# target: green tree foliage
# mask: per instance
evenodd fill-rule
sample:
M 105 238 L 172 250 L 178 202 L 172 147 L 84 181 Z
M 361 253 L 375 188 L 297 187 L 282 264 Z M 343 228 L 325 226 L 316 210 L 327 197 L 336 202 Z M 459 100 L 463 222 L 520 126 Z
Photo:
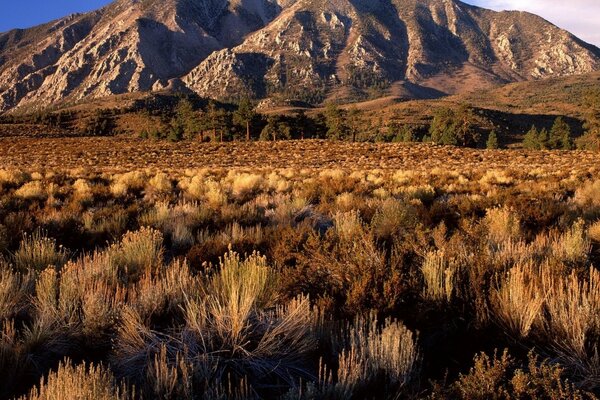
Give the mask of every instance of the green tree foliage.
M 233 122 L 238 125 L 244 126 L 246 130 L 246 140 L 250 142 L 251 136 L 251 126 L 257 116 L 255 109 L 249 98 L 246 97 L 241 100 L 238 106 L 238 108 L 234 113 L 233 118 Z
M 346 112 L 333 103 L 329 103 L 326 107 L 325 114 L 325 122 L 327 129 L 327 137 L 331 139 L 342 140 L 349 136 L 349 129 L 347 119 Z
M 532 127 L 525 135 L 523 139 L 523 143 L 522 144 L 525 149 L 536 150 L 542 149 L 539 140 L 539 132 L 536 126 L 532 126 Z
M 593 149 L 600 151 L 600 88 L 587 94 L 584 102 L 585 114 L 585 119 L 584 128 L 586 131 L 584 135 L 578 141 L 578 147 L 582 148 Z
M 267 124 L 263 129 L 260 136 L 260 140 L 274 140 L 272 141 L 291 139 L 292 135 L 292 131 L 291 127 L 284 118 L 274 115 L 270 115 L 267 119 Z
M 357 136 L 360 130 L 360 111 L 355 107 L 353 107 L 348 110 L 347 115 L 347 119 L 348 131 L 352 138 L 352 142 L 356 142 Z
M 475 126 L 476 119 L 473 110 L 470 106 L 463 105 L 457 110 L 449 108 L 441 108 L 436 111 L 429 132 L 432 141 L 439 144 L 449 145 L 470 146 L 476 146 L 479 140 L 479 135 Z
M 572 149 L 571 131 L 570 126 L 566 123 L 562 117 L 557 117 L 550 131 L 549 144 L 550 149 L 557 149 L 568 150 Z
M 198 112 L 196 111 L 192 102 L 188 99 L 183 98 L 179 101 L 175 111 L 175 121 L 171 124 L 176 126 L 178 131 L 181 131 L 181 137 L 185 139 L 193 139 L 198 134 L 202 127 Z
M 95 136 L 102 136 L 113 135 L 115 127 L 115 123 L 113 119 L 109 110 L 97 110 L 91 118 L 89 118 L 84 127 L 83 132 L 88 135 Z
M 493 130 L 489 133 L 486 143 L 486 148 L 489 149 L 497 149 L 499 148 L 499 144 L 496 132 L 497 131 Z

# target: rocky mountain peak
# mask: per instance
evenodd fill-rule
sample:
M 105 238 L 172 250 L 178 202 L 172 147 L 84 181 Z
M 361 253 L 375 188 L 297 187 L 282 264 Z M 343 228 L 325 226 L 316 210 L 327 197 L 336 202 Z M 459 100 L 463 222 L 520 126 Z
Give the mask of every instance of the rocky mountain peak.
M 496 12 L 468 5 L 456 0 L 118 0 L 98 11 L 72 16 L 27 30 L 17 30 L 0 34 L 0 110 L 42 108 L 59 102 L 76 101 L 122 93 L 165 89 L 173 79 L 178 79 L 200 95 L 228 99 L 246 95 L 276 101 L 300 100 L 315 104 L 331 98 L 348 101 L 389 94 L 409 98 L 457 93 L 502 83 L 584 73 L 600 69 L 600 50 L 534 15 L 520 12 Z

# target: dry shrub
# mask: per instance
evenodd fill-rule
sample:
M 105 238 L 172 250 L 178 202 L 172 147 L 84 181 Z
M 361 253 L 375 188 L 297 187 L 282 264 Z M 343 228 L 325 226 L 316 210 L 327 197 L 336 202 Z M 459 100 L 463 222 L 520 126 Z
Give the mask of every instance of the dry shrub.
M 600 220 L 599 220 L 590 225 L 589 229 L 588 230 L 588 237 L 594 242 L 600 244 Z
M 4 186 L 11 185 L 20 185 L 27 181 L 31 179 L 30 175 L 22 171 L 12 170 L 0 169 L 0 189 Z
M 22 274 L 11 270 L 0 265 L 0 321 L 7 321 L 14 317 L 22 311 L 27 308 L 29 297 L 33 291 L 33 273 Z
M 380 208 L 378 208 L 371 221 L 371 226 L 374 236 L 381 239 L 390 239 L 394 236 L 400 235 L 413 228 L 417 222 L 417 212 L 414 206 L 405 202 L 393 199 L 388 199 L 383 201 Z
M 594 388 L 600 386 L 600 359 L 598 355 L 598 339 L 600 335 L 600 273 L 595 268 L 590 268 L 588 279 L 581 279 L 574 273 L 567 277 L 553 277 L 546 279 L 544 290 L 547 294 L 545 304 L 545 319 L 544 324 L 546 337 L 560 356 L 562 363 L 587 386 Z
M 187 296 L 183 307 L 185 323 L 183 327 L 164 337 L 155 334 L 146 325 L 137 311 L 125 308 L 113 360 L 126 377 L 143 380 L 150 377 L 146 390 L 154 395 L 154 390 L 171 393 L 189 393 L 190 388 L 186 386 L 190 381 L 187 371 L 195 371 L 191 380 L 195 394 L 203 393 L 210 388 L 234 386 L 246 379 L 252 387 L 260 387 L 264 384 L 278 382 L 292 386 L 298 383 L 300 378 L 309 377 L 304 364 L 315 343 L 312 332 L 315 318 L 307 298 L 299 298 L 283 306 L 275 306 L 275 290 L 273 274 L 264 257 L 255 254 L 243 260 L 236 253 L 228 253 L 223 259 L 219 271 L 206 283 L 205 292 L 194 296 Z
M 118 400 L 135 399 L 135 392 L 130 393 L 124 385 L 119 385 L 109 370 L 102 366 L 89 365 L 83 364 L 75 366 L 68 359 L 61 363 L 56 371 L 50 372 L 47 378 L 41 380 L 39 388 L 33 388 L 28 396 L 21 397 L 22 400 Z
M 0 255 L 5 252 L 8 248 L 9 244 L 8 231 L 6 227 L 4 225 L 0 224 Z
M 485 186 L 493 185 L 502 186 L 509 186 L 513 184 L 515 180 L 510 175 L 508 171 L 500 170 L 488 170 L 482 177 L 479 182 L 481 184 Z
M 348 329 L 345 348 L 339 355 L 337 377 L 337 382 L 324 390 L 331 392 L 334 398 L 364 398 L 375 393 L 385 394 L 389 397 L 399 396 L 401 390 L 411 381 L 416 371 L 419 356 L 413 333 L 400 322 L 388 320 L 380 327 L 375 316 L 371 314 L 370 318 L 357 317 L 353 326 Z M 325 376 L 326 381 L 331 379 Z
M 172 181 L 169 178 L 165 173 L 158 173 L 150 179 L 148 183 L 148 187 L 149 189 L 158 193 L 170 193 L 173 187 Z
M 506 207 L 488 209 L 484 220 L 488 230 L 490 239 L 496 244 L 516 240 L 520 237 L 521 231 L 520 221 L 514 210 Z
M 163 257 L 163 237 L 161 232 L 147 227 L 143 227 L 139 230 L 134 232 L 127 232 L 119 243 L 113 244 L 108 250 L 112 262 L 122 271 L 128 276 L 134 280 L 146 271 L 147 269 L 161 265 Z
M 67 251 L 61 246 L 57 246 L 56 240 L 47 237 L 39 230 L 30 235 L 24 235 L 19 247 L 14 256 L 15 267 L 20 270 L 25 271 L 31 269 L 39 271 L 49 266 L 54 266 L 61 267 L 67 260 Z
M 93 200 L 93 194 L 92 187 L 86 179 L 77 179 L 73 184 L 73 188 L 75 197 L 80 201 L 84 202 L 88 202 Z
M 544 296 L 541 289 L 541 283 L 538 278 L 537 269 L 530 264 L 524 265 L 517 265 L 509 271 L 506 278 L 500 283 L 498 287 L 492 290 L 491 298 L 492 308 L 499 324 L 505 328 L 510 334 L 519 337 L 527 337 L 533 325 L 539 321 L 540 316 L 544 302 Z
M 263 188 L 265 184 L 265 178 L 261 175 L 249 173 L 233 173 L 228 175 L 228 178 L 231 182 L 231 190 L 233 197 L 239 200 L 243 200 L 257 193 L 257 191 Z
M 48 195 L 47 189 L 41 181 L 31 181 L 24 184 L 18 189 L 15 192 L 15 196 L 25 199 L 34 200 L 41 200 L 45 199 Z
M 140 224 L 160 229 L 163 234 L 167 235 L 171 240 L 171 244 L 176 250 L 189 248 L 194 244 L 195 240 L 193 232 L 207 217 L 206 211 L 201 209 L 198 204 L 184 201 L 181 201 L 174 205 L 169 205 L 168 202 L 160 202 L 155 204 L 154 208 L 140 217 Z
M 571 228 L 552 243 L 552 254 L 558 259 L 571 264 L 579 264 L 583 265 L 587 262 L 591 248 L 591 244 L 586 232 L 585 225 L 583 220 L 578 220 L 573 224 Z
M 595 398 L 592 394 L 583 392 L 563 378 L 563 370 L 557 365 L 552 364 L 546 361 L 540 362 L 534 353 L 529 354 L 527 366 L 524 366 L 511 357 L 506 349 L 500 357 L 495 353 L 493 358 L 483 353 L 474 357 L 474 365 L 467 374 L 461 374 L 456 382 L 447 388 L 436 387 L 429 399 L 447 398 L 468 400 L 479 399 L 507 399 L 511 400 L 526 399 L 582 400 Z
M 127 173 L 113 176 L 113 182 L 110 187 L 111 193 L 116 197 L 122 197 L 126 195 L 129 191 L 134 190 L 142 190 L 146 185 L 147 178 L 145 173 L 138 171 L 132 171 Z
M 458 260 L 447 257 L 443 250 L 442 251 L 428 252 L 425 256 L 421 269 L 424 278 L 425 286 L 423 294 L 426 300 L 435 301 L 443 301 L 450 302 L 454 296 L 460 267 Z
M 600 180 L 586 182 L 583 186 L 582 186 L 577 189 L 574 198 L 575 202 L 581 206 L 600 206 Z
M 186 262 L 174 261 L 169 266 L 154 273 L 147 271 L 140 280 L 129 292 L 129 303 L 144 321 L 149 321 L 153 318 L 167 318 L 170 316 L 181 314 L 181 310 L 185 302 L 199 297 L 202 291 L 200 280 L 192 275 Z

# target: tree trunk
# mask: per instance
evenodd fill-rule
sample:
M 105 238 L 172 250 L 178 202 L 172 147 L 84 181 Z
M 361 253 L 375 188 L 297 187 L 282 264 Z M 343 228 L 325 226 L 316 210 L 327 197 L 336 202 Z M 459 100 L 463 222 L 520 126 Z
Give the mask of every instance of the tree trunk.
M 246 141 L 250 142 L 250 121 L 247 121 L 246 126 L 247 130 L 246 131 Z
M 222 144 L 223 140 L 223 130 L 221 130 L 220 133 L 220 141 Z

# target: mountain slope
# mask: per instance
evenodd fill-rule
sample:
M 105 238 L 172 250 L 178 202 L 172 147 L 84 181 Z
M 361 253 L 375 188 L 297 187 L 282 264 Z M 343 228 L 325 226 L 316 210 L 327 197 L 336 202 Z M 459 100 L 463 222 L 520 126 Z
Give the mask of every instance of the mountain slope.
M 269 99 L 274 103 L 299 100 L 314 104 L 330 99 L 349 101 L 385 96 L 404 98 L 427 98 L 470 91 L 506 83 L 585 73 L 600 69 L 600 50 L 532 14 L 517 12 L 495 12 L 467 5 L 457 0 L 118 0 L 98 11 L 69 17 L 30 29 L 0 33 L 0 112 L 12 109 L 28 110 L 118 94 L 178 87 L 183 83 L 202 96 L 231 99 L 247 96 Z
M 169 80 L 179 77 L 194 67 L 213 51 L 239 43 L 247 33 L 258 29 L 275 17 L 281 8 L 275 0 L 238 1 L 216 0 L 119 0 L 100 10 L 88 14 L 71 16 L 30 30 L 18 30 L 0 34 L 0 111 L 15 107 L 46 106 L 58 101 L 98 97 L 128 92 L 145 91 L 166 86 Z
M 583 42 L 535 15 L 519 12 L 495 12 L 475 7 L 453 0 L 303 0 L 281 13 L 279 17 L 265 28 L 249 36 L 240 46 L 214 53 L 183 79 L 189 86 L 202 95 L 215 94 L 227 99 L 233 93 L 249 93 L 260 97 L 273 95 L 285 98 L 300 98 L 311 101 L 332 96 L 340 99 L 372 95 L 373 91 L 383 94 L 392 82 L 399 82 L 408 96 L 415 91 L 407 88 L 414 84 L 446 94 L 461 92 L 503 83 L 590 72 L 600 68 L 600 49 Z

